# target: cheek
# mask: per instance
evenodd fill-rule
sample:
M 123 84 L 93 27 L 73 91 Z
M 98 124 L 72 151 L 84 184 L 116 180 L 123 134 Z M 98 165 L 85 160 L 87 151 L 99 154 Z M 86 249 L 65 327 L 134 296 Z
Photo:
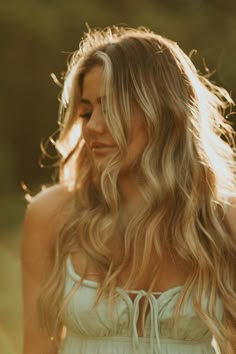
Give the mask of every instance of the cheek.
M 142 111 L 138 108 L 136 108 L 136 114 L 132 131 L 131 142 L 132 145 L 134 145 L 136 150 L 138 154 L 141 154 L 145 148 L 148 142 L 148 134 L 145 119 L 145 117 Z
M 143 132 L 139 132 L 136 136 L 134 135 L 133 139 L 132 139 L 128 149 L 128 159 L 135 161 L 136 160 L 141 156 L 147 144 L 147 137 L 145 133 Z
M 147 144 L 147 137 L 144 131 L 142 134 L 141 133 L 137 142 L 137 144 L 139 148 L 139 153 L 141 154 L 144 150 Z
M 147 145 L 148 139 L 147 129 L 146 128 L 144 122 L 139 122 L 133 130 L 131 141 L 131 144 L 135 146 L 137 151 L 141 152 L 144 150 L 146 145 Z

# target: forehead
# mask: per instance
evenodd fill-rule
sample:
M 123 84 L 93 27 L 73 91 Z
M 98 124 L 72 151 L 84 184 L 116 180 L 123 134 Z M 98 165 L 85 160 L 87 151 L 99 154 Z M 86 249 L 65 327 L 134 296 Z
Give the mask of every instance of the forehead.
M 82 88 L 82 98 L 92 100 L 102 96 L 103 94 L 103 81 L 104 83 L 103 74 L 103 68 L 100 66 L 95 66 L 85 74 L 83 81 Z

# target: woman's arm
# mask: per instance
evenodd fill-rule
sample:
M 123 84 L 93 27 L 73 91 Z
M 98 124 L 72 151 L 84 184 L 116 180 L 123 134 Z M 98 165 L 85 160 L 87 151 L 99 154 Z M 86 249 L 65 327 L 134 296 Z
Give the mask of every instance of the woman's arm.
M 62 190 L 62 187 L 52 187 L 36 196 L 32 202 L 28 207 L 25 214 L 22 239 L 22 251 L 21 255 L 22 267 L 23 300 L 24 334 L 24 339 L 23 354 L 58 354 L 56 345 L 42 329 L 39 319 L 37 304 L 39 295 L 46 278 L 51 272 L 53 264 L 53 249 L 55 242 L 55 232 L 58 216 L 60 217 L 60 206 L 65 195 Z

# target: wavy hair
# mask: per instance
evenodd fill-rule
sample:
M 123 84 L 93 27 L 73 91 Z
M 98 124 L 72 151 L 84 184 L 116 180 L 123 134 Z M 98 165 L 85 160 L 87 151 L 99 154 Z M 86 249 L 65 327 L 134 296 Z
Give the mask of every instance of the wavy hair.
M 64 298 L 65 262 L 69 254 L 81 249 L 99 272 L 99 285 L 94 307 L 105 292 L 110 294 L 111 308 L 116 295 L 115 289 L 124 270 L 129 264 L 130 272 L 126 283 L 121 286 L 127 289 L 135 289 L 140 280 L 145 278 L 151 256 L 157 257 L 153 267 L 148 292 L 152 291 L 159 274 L 159 266 L 165 247 L 174 251 L 190 267 L 191 272 L 179 296 L 173 318 L 176 328 L 184 301 L 191 296 L 195 310 L 214 336 L 222 353 L 226 353 L 226 340 L 235 345 L 235 332 L 216 315 L 216 305 L 218 296 L 223 302 L 224 317 L 233 323 L 236 319 L 236 245 L 225 219 L 225 205 L 230 204 L 235 197 L 235 153 L 233 129 L 225 117 L 227 109 L 231 109 L 233 102 L 226 90 L 215 85 L 197 71 L 190 59 L 176 43 L 144 28 L 132 29 L 120 27 L 110 27 L 103 30 L 89 30 L 70 59 L 61 98 L 59 123 L 60 133 L 56 146 L 60 154 L 59 170 L 60 182 L 70 188 L 73 198 L 64 224 L 58 232 L 53 272 L 45 285 L 40 298 L 40 310 L 43 324 L 47 326 L 50 335 L 60 327 Z M 81 132 L 81 120 L 77 112 L 84 76 L 97 64 L 103 68 L 106 120 L 107 127 L 117 146 L 117 152 L 109 157 L 105 169 L 95 177 L 93 166 L 88 156 Z M 148 143 L 135 167 L 135 174 L 140 194 L 145 201 L 128 221 L 123 222 L 121 197 L 118 185 L 121 162 L 124 158 L 128 147 L 132 123 L 132 105 L 135 100 L 144 113 L 148 139 Z M 114 254 L 114 241 L 119 252 Z M 203 301 L 207 295 L 207 306 Z

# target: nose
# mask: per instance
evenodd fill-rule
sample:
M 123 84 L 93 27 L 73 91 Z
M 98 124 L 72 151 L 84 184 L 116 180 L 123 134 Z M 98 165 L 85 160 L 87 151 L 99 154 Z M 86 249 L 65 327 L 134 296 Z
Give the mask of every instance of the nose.
M 94 109 L 86 126 L 87 129 L 92 133 L 102 134 L 105 132 L 106 128 L 105 118 L 103 113 L 99 106 L 98 108 Z

